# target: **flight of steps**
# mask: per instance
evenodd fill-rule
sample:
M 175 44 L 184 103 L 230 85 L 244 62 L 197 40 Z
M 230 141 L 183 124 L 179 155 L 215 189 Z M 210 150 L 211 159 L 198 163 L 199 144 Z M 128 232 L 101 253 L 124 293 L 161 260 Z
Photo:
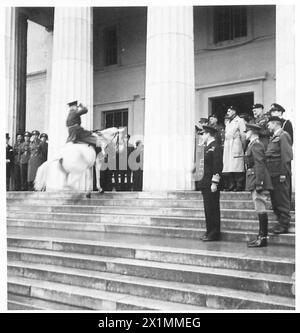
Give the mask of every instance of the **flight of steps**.
M 201 242 L 200 237 L 205 229 L 202 195 L 198 192 L 112 192 L 101 195 L 93 192 L 91 200 L 86 198 L 84 193 L 57 192 L 7 192 L 8 259 L 8 308 L 12 310 L 26 309 L 63 310 L 87 310 L 92 309 L 109 311 L 122 310 L 190 311 L 205 311 L 221 309 L 294 309 L 295 236 L 294 231 L 295 224 L 294 211 L 289 235 L 270 236 L 268 248 L 248 249 L 245 242 L 257 234 L 258 224 L 249 193 L 244 192 L 234 193 L 221 193 L 221 216 L 222 242 Z M 269 211 L 270 226 L 275 224 L 275 216 Z

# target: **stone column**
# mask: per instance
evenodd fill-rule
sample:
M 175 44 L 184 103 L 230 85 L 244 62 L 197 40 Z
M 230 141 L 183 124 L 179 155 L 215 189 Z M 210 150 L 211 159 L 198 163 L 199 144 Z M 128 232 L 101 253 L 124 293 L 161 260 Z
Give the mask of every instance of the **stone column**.
M 285 117 L 293 121 L 295 109 L 295 15 L 294 17 L 295 9 L 294 5 L 277 5 L 276 8 L 276 102 L 282 105 L 286 110 Z
M 5 10 L 5 25 L 5 63 L 6 71 L 5 75 L 6 79 L 6 115 L 7 123 L 6 127 L 12 138 L 12 144 L 18 131 L 23 132 L 25 129 L 26 115 L 26 85 L 27 63 L 27 17 L 20 13 L 17 7 L 7 7 Z
M 145 134 L 144 167 L 144 191 L 160 190 L 164 191 L 175 190 L 192 190 L 192 177 L 191 173 L 194 153 L 194 119 L 195 115 L 194 104 L 195 94 L 194 71 L 194 47 L 193 24 L 193 7 L 148 7 L 147 30 L 146 77 Z
M 78 100 L 88 107 L 89 112 L 82 117 L 82 126 L 87 129 L 92 129 L 93 111 L 93 60 L 92 56 L 93 46 L 93 40 L 92 29 L 93 21 L 92 17 L 93 13 L 91 7 L 71 7 L 69 8 L 55 7 L 53 39 L 53 51 L 50 106 L 49 133 L 49 159 L 54 158 L 66 141 L 68 133 L 66 126 L 66 119 L 68 112 L 67 103 L 74 100 Z M 92 178 L 89 172 L 78 185 L 78 189 L 87 190 L 92 186 Z
M 50 111 L 51 90 L 52 67 L 52 63 L 53 43 L 53 29 L 52 31 L 48 29 L 48 34 L 46 42 L 47 48 L 47 52 L 46 83 L 46 88 L 45 107 L 44 128 L 46 133 L 50 132 L 49 131 Z
M 283 106 L 286 111 L 283 117 L 292 120 L 294 128 L 294 136 L 295 134 L 295 57 L 295 6 L 291 5 L 277 5 L 276 8 L 276 102 Z M 295 178 L 293 172 L 292 183 L 293 192 L 295 189 Z M 295 170 L 295 159 L 292 163 L 292 169 Z

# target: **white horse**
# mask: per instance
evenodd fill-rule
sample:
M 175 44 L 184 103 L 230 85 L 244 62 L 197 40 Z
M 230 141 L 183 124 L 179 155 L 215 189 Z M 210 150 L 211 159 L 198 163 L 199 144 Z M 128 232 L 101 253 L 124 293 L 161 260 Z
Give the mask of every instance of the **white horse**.
M 92 179 L 92 167 L 94 166 L 96 159 L 96 153 L 93 147 L 84 143 L 76 143 L 68 142 L 62 149 L 57 158 L 45 162 L 38 168 L 34 184 L 37 191 L 52 191 L 69 189 L 70 190 L 75 190 L 74 184 L 80 180 L 80 179 L 86 171 L 90 172 L 89 178 Z M 101 156 L 105 157 L 105 150 L 108 145 L 117 145 L 117 139 L 121 150 L 123 146 L 124 132 L 125 128 L 120 129 L 113 127 L 95 132 L 98 136 L 101 149 L 97 164 L 101 169 Z M 97 179 L 97 188 L 101 193 L 100 179 Z M 87 197 L 90 197 L 91 188 L 87 192 Z

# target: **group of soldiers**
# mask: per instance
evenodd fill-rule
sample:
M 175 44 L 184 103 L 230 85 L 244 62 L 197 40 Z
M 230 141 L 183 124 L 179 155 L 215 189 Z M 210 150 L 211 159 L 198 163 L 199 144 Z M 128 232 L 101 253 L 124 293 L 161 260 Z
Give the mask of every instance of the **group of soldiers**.
M 218 240 L 220 236 L 220 205 L 219 201 L 222 175 L 230 170 L 228 163 L 238 163 L 242 166 L 240 170 L 246 170 L 245 190 L 250 192 L 258 216 L 259 230 L 257 237 L 248 243 L 248 247 L 267 247 L 268 226 L 267 203 L 268 195 L 270 194 L 272 208 L 277 218 L 278 223 L 268 231 L 274 234 L 282 234 L 288 232 L 290 222 L 291 196 L 291 162 L 293 158 L 293 131 L 292 124 L 281 116 L 285 111 L 281 105 L 273 103 L 268 113 L 264 113 L 262 104 L 254 104 L 253 109 L 254 121 L 244 122 L 237 116 L 235 107 L 230 106 L 227 111 L 229 118 L 225 128 L 225 138 L 222 145 L 222 134 L 216 124 L 207 124 L 202 126 L 202 139 L 204 143 L 204 169 L 203 176 L 199 183 L 199 188 L 203 194 L 207 233 L 202 237 L 203 241 L 211 241 Z M 234 181 L 239 182 L 238 176 Z M 227 155 L 230 150 L 232 155 Z
M 19 132 L 16 136 L 16 141 L 13 147 L 9 145 L 10 136 L 6 132 L 6 187 L 7 191 L 12 189 L 16 191 L 32 191 L 34 188 L 34 181 L 38 167 L 47 160 L 48 148 L 48 135 L 45 133 L 40 134 L 39 130 L 33 130 L 32 132 L 26 131 L 23 134 Z

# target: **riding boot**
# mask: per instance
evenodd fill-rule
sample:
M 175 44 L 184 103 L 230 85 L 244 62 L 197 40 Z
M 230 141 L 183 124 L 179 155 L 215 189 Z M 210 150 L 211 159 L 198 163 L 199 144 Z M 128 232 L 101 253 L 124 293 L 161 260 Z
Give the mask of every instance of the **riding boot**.
M 267 213 L 260 213 L 259 215 L 258 213 L 259 221 L 259 233 L 256 239 L 252 241 L 248 242 L 247 246 L 250 247 L 266 247 L 267 245 L 268 225 L 268 217 Z

